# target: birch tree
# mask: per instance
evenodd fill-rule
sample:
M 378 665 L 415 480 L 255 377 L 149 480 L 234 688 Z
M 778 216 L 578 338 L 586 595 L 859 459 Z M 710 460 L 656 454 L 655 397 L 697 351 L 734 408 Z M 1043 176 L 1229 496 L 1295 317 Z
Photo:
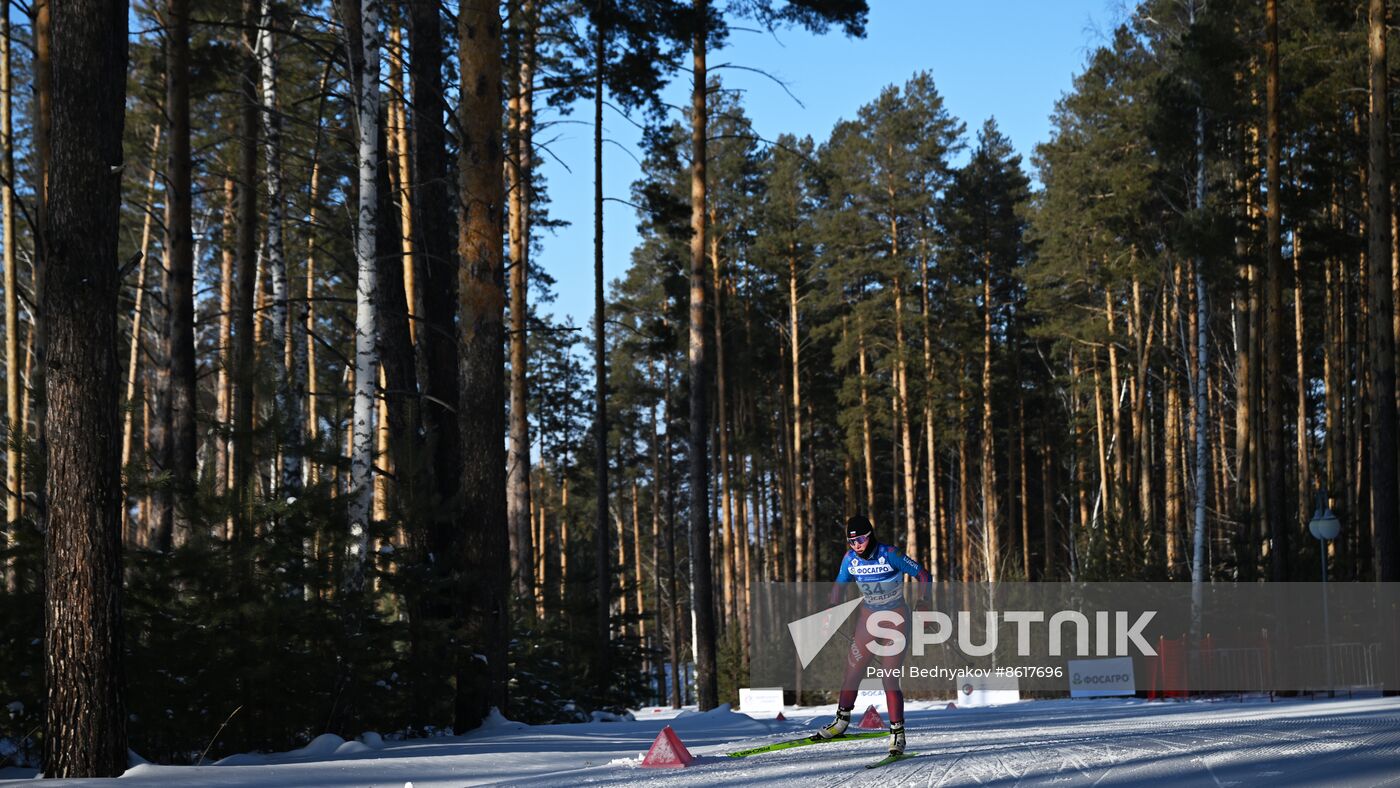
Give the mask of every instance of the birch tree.
M 373 498 L 373 466 L 375 391 L 378 369 L 377 321 L 375 291 L 378 281 L 376 262 L 376 235 L 378 219 L 377 171 L 381 164 L 378 151 L 380 42 L 379 37 L 379 5 L 377 0 L 360 0 L 352 15 L 346 14 L 355 83 L 356 109 L 358 202 L 355 239 L 356 281 L 354 380 L 350 482 L 348 491 L 352 563 L 351 588 L 362 588 L 369 541 L 370 515 Z M 346 0 L 347 9 L 356 0 Z
M 284 237 L 285 204 L 282 165 L 282 119 L 278 101 L 278 59 L 273 0 L 263 0 L 257 50 L 259 62 L 265 158 L 265 187 L 268 201 L 267 216 L 267 275 L 271 280 L 272 294 L 268 312 L 271 331 L 267 339 L 274 351 L 270 354 L 276 386 L 275 400 L 277 419 L 283 426 L 279 439 L 281 477 L 278 483 L 284 492 L 294 493 L 300 489 L 302 478 L 300 448 L 302 442 L 301 401 L 295 394 L 286 348 L 291 324 L 288 305 L 289 290 Z

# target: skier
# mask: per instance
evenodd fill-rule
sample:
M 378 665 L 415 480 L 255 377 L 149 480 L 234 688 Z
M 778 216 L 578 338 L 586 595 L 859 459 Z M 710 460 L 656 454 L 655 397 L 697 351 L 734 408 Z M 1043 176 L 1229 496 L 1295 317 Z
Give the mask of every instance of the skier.
M 909 608 L 904 598 L 903 575 L 911 575 L 920 584 L 931 583 L 931 577 L 927 570 L 892 546 L 876 542 L 870 521 L 857 514 L 846 522 L 846 536 L 849 549 L 843 558 L 830 601 L 832 605 L 839 603 L 846 583 L 855 582 L 863 597 L 854 638 L 848 653 L 836 718 L 827 726 L 818 731 L 819 736 L 827 739 L 842 735 L 849 725 L 861 678 L 873 655 L 869 647 L 874 638 L 866 624 L 870 614 L 881 611 L 893 611 L 900 614 L 898 629 L 905 633 L 909 616 Z M 881 666 L 886 669 L 882 678 L 887 700 L 891 730 L 890 755 L 897 757 L 904 753 L 905 735 L 903 720 L 903 697 L 898 676 L 893 669 L 903 666 L 903 657 L 901 653 L 880 658 Z

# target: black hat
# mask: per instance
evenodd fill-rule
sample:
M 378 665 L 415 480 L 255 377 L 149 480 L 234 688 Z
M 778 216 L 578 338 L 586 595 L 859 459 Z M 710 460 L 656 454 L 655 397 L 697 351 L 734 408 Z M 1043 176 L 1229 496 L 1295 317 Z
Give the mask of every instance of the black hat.
M 867 518 L 861 515 L 855 515 L 847 520 L 846 524 L 847 538 L 848 539 L 871 535 L 873 532 L 873 527 Z

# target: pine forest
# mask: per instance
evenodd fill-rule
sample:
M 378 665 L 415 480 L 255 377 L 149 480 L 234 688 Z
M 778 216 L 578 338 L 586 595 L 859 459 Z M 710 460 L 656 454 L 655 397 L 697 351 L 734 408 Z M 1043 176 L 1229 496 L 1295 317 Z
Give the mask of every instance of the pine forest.
M 497 708 L 526 723 L 571 722 L 645 703 L 713 709 L 747 685 L 753 588 L 770 581 L 829 581 L 844 550 L 842 522 L 859 513 L 940 581 L 1315 582 L 1321 569 L 1308 518 L 1329 506 L 1345 526 L 1324 561 L 1333 582 L 1400 581 L 1396 334 L 1400 332 L 1400 170 L 1394 163 L 1399 61 L 1386 0 L 1143 0 L 1095 43 L 1052 113 L 1050 138 L 1022 156 L 995 119 L 954 117 L 931 71 L 894 75 L 824 137 L 760 134 L 719 55 L 742 30 L 864 37 L 868 0 L 129 0 L 13 0 L 0 20 L 0 184 L 3 188 L 5 518 L 0 546 L 0 705 L 0 764 L 42 764 L 47 776 L 120 776 L 131 748 L 154 762 L 184 764 L 374 729 L 412 737 L 477 728 Z M 593 272 L 592 315 L 577 321 L 552 309 L 559 283 L 532 259 L 564 222 L 551 213 L 551 139 L 570 126 L 593 150 L 564 174 L 594 189 L 593 246 L 571 253 Z M 603 129 L 641 139 L 641 173 L 627 194 L 604 194 L 604 168 L 617 160 Z M 640 242 L 604 276 L 603 205 L 633 214 Z

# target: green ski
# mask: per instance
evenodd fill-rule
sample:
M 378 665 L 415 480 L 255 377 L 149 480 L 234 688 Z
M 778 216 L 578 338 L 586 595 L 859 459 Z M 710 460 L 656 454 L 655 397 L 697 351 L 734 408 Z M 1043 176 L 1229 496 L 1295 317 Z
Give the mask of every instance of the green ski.
M 847 741 L 885 737 L 889 735 L 887 731 L 872 731 L 852 734 L 844 734 L 831 738 L 822 738 L 814 734 L 800 738 L 729 753 L 729 757 L 746 757 L 751 755 L 822 743 Z
M 891 764 L 904 759 L 914 757 L 918 754 L 910 752 L 897 755 L 890 755 L 878 761 L 865 766 L 866 769 L 872 769 Z

